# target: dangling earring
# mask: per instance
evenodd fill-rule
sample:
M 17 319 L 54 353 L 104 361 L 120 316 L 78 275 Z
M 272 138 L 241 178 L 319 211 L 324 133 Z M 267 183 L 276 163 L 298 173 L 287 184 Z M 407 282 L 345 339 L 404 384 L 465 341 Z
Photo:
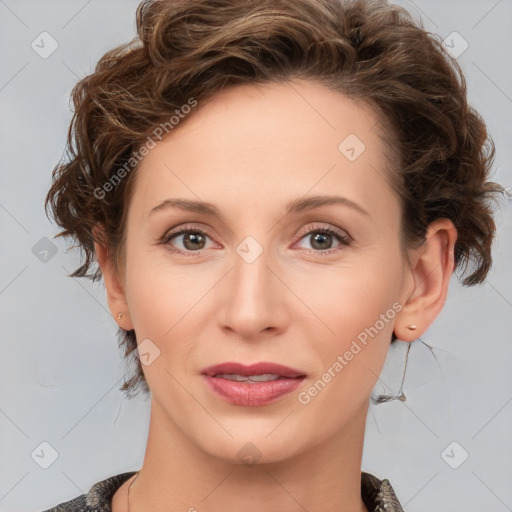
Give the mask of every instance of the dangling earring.
M 408 343 L 403 374 L 401 383 L 399 391 L 395 394 L 390 394 L 380 395 L 376 398 L 371 397 L 372 402 L 377 405 L 386 402 L 397 400 L 404 402 L 406 401 L 406 397 L 403 391 L 403 385 L 405 378 L 408 360 L 410 348 L 412 343 Z M 416 327 L 414 325 L 414 330 Z

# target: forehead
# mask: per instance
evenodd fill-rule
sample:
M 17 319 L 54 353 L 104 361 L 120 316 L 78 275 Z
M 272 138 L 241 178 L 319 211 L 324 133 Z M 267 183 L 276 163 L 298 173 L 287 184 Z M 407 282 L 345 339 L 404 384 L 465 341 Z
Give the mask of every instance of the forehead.
M 199 198 L 212 202 L 221 201 L 227 206 L 241 201 L 258 209 L 267 208 L 273 198 L 282 199 L 283 204 L 306 194 L 346 192 L 352 199 L 367 203 L 374 201 L 376 195 L 391 194 L 386 175 L 387 160 L 385 144 L 379 135 L 380 124 L 375 113 L 369 106 L 354 101 L 315 82 L 299 81 L 257 85 L 251 84 L 228 88 L 196 106 L 166 138 L 149 151 L 139 166 L 137 180 L 137 191 L 133 199 L 138 207 L 146 209 L 169 196 Z

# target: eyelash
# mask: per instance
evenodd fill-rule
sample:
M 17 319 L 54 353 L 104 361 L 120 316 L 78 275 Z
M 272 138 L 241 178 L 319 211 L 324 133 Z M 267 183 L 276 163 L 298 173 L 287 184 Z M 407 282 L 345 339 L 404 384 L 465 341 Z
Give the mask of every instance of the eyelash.
M 197 234 L 210 237 L 208 232 L 198 228 L 186 226 L 176 231 L 172 231 L 165 234 L 159 242 L 164 245 L 169 245 L 168 250 L 179 255 L 189 256 L 200 255 L 202 251 L 184 251 L 170 246 L 169 244 L 172 239 L 181 235 L 189 233 Z M 352 239 L 347 235 L 335 228 L 329 227 L 313 227 L 304 232 L 300 232 L 298 241 L 299 241 L 311 234 L 318 233 L 333 235 L 340 243 L 341 245 L 350 246 Z M 321 256 L 337 252 L 341 249 L 337 247 L 332 249 L 318 250 L 313 249 L 308 253 Z

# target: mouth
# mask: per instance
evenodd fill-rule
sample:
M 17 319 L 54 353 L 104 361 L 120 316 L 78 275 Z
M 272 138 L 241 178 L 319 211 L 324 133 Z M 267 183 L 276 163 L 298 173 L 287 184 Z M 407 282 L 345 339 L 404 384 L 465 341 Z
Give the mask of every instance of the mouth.
M 246 376 L 238 374 L 228 374 L 222 373 L 224 374 L 217 374 L 213 377 L 221 378 L 234 381 L 243 382 L 265 382 L 282 379 L 289 378 L 285 377 L 275 374 L 270 374 L 252 375 Z
M 289 367 L 273 363 L 263 362 L 247 366 L 239 363 L 229 362 L 204 368 L 201 372 L 209 388 L 217 396 L 230 403 L 242 406 L 258 406 L 267 405 L 276 401 L 297 388 L 306 379 L 306 373 Z
M 294 378 L 305 377 L 306 373 L 299 370 L 275 363 L 265 362 L 256 363 L 251 365 L 244 365 L 240 363 L 232 362 L 227 362 L 207 367 L 201 371 L 202 374 L 212 377 L 222 376 L 222 378 L 227 378 L 231 380 L 240 380 L 242 381 L 250 379 L 256 381 L 275 380 L 281 378 Z

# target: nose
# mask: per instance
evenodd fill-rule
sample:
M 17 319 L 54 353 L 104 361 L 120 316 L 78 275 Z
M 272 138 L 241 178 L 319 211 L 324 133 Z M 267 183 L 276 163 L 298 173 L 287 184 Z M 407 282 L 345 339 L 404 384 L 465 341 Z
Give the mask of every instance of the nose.
M 289 319 L 289 312 L 286 304 L 291 294 L 280 277 L 275 259 L 271 258 L 270 251 L 263 250 L 254 260 L 254 247 L 241 244 L 234 256 L 234 264 L 230 272 L 225 277 L 221 286 L 220 308 L 218 312 L 218 320 L 220 328 L 236 333 L 241 339 L 250 340 L 255 340 L 260 336 L 267 336 L 272 333 L 277 334 L 284 330 Z M 248 246 L 248 251 L 244 251 Z

